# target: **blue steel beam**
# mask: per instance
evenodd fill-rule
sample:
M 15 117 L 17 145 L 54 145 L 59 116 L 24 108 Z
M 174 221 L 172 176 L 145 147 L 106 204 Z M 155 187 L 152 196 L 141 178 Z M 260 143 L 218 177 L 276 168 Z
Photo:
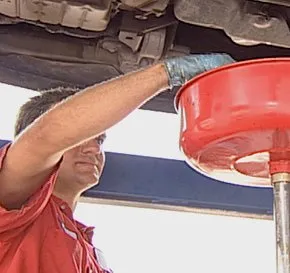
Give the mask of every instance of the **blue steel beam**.
M 105 199 L 109 202 L 113 200 L 137 202 L 145 205 L 158 206 L 162 205 L 193 209 L 212 210 L 224 211 L 228 214 L 241 213 L 252 214 L 258 216 L 271 216 L 273 213 L 272 205 L 273 201 L 272 189 L 259 188 L 239 186 L 220 182 L 213 180 L 198 173 L 193 170 L 185 163 L 180 161 L 112 153 L 107 153 L 107 163 L 99 186 L 94 187 L 86 192 L 83 196 L 101 199 Z M 0 140 L 0 146 L 6 142 Z

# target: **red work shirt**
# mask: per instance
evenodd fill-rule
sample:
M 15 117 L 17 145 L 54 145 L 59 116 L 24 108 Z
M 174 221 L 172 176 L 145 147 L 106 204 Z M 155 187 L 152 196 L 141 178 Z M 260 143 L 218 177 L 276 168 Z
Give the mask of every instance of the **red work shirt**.
M 58 170 L 57 169 L 43 185 L 29 200 L 21 209 L 9 211 L 0 206 L 0 272 L 3 273 L 92 273 L 103 273 L 107 271 L 101 267 L 98 261 L 98 253 L 92 245 L 93 228 L 87 227 L 73 219 L 72 211 L 66 203 L 52 194 Z M 0 169 L 9 146 L 9 144 L 0 150 Z

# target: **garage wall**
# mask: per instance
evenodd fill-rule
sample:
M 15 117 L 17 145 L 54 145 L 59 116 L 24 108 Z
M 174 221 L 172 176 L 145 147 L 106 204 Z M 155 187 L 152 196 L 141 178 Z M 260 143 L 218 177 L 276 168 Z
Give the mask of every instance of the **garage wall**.
M 75 212 L 76 218 L 89 225 L 95 226 L 94 244 L 104 252 L 108 262 L 115 273 L 133 273 L 164 272 L 168 273 L 187 272 L 210 273 L 208 272 L 237 273 L 254 273 L 258 272 L 269 273 L 275 272 L 275 251 L 274 222 L 269 220 L 261 220 L 197 214 L 193 213 L 156 210 L 83 203 L 79 203 Z

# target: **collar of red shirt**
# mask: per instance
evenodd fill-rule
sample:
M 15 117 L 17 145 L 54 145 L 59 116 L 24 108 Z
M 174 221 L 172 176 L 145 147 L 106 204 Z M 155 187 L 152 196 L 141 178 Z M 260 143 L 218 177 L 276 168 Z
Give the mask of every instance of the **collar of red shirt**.
M 86 226 L 83 224 L 77 221 L 73 218 L 73 212 L 67 203 L 63 200 L 54 195 L 52 195 L 53 200 L 57 203 L 63 212 L 75 223 L 77 227 L 82 233 L 86 235 L 89 240 L 89 242 L 92 242 L 93 237 L 94 233 L 94 227 L 90 226 Z

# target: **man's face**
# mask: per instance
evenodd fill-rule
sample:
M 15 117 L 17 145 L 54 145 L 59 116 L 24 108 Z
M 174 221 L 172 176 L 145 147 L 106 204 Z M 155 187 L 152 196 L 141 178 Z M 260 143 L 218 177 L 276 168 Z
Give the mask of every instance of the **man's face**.
M 102 173 L 104 166 L 105 160 L 105 156 L 102 147 L 105 137 L 105 135 L 102 135 L 94 139 L 86 142 L 66 152 L 63 157 L 59 172 L 58 180 L 56 184 L 56 191 L 69 190 L 76 191 L 83 191 L 99 183 L 99 179 Z

